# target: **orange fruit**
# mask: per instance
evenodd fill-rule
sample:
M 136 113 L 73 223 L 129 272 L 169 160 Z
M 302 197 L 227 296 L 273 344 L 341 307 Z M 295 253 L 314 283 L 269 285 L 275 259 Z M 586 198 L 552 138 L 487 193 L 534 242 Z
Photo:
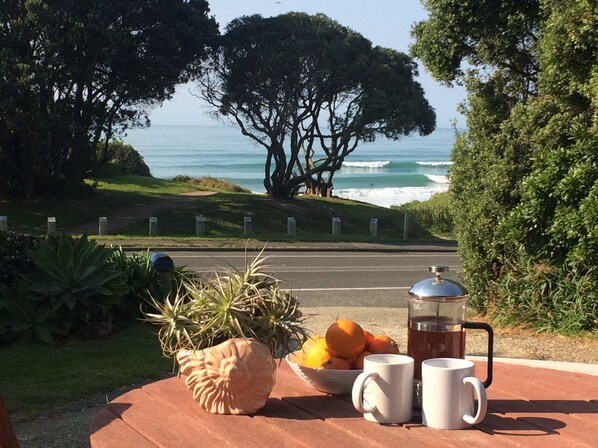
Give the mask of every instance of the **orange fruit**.
M 303 345 L 301 349 L 300 358 L 301 364 L 307 367 L 327 369 L 346 370 L 351 368 L 349 361 L 339 357 L 332 355 L 328 348 L 324 337 L 315 337 L 307 340 Z
M 355 357 L 364 350 L 365 344 L 365 336 L 362 328 L 356 322 L 346 319 L 342 319 L 336 321 L 329 326 L 326 332 L 326 341 L 329 351 L 335 356 L 347 359 L 351 359 Z
M 369 350 L 369 345 L 371 341 L 374 337 L 373 334 L 366 330 L 362 330 L 364 331 L 365 339 L 366 342 L 364 350 Z
M 300 354 L 299 354 L 302 365 L 314 368 L 320 368 L 329 361 L 331 355 L 327 348 L 325 338 L 323 337 L 316 337 L 314 338 L 310 338 L 302 345 Z
M 325 344 L 325 337 L 323 336 L 314 336 L 307 339 L 306 339 L 301 347 L 301 351 L 303 354 L 310 350 L 313 347 L 318 345 L 319 344 Z
M 333 356 L 330 356 L 329 360 L 321 367 L 324 369 L 343 370 L 347 370 L 351 369 L 351 366 L 348 360 L 341 358 Z
M 393 339 L 388 336 L 384 335 L 376 335 L 372 340 L 369 345 L 369 349 L 371 353 L 376 354 L 399 354 L 399 348 L 397 343 Z
M 367 356 L 371 354 L 371 352 L 365 350 L 359 354 L 355 359 L 354 364 L 354 368 L 357 369 L 363 369 L 364 367 L 364 360 L 365 356 Z

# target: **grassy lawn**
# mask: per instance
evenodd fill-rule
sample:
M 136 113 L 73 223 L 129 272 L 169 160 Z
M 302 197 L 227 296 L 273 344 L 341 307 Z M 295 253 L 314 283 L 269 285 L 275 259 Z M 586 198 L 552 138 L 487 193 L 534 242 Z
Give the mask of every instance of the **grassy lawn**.
M 158 215 L 160 236 L 180 238 L 195 237 L 195 216 L 203 214 L 206 224 L 206 238 L 244 239 L 243 230 L 243 218 L 251 215 L 253 224 L 253 238 L 266 241 L 312 241 L 389 242 L 403 239 L 403 211 L 348 200 L 300 197 L 288 202 L 277 202 L 260 195 L 219 191 L 216 195 L 195 197 Z M 96 186 L 76 198 L 32 201 L 14 201 L 0 200 L 0 215 L 8 216 L 9 229 L 19 232 L 39 234 L 46 233 L 47 216 L 56 216 L 59 229 L 96 219 L 101 216 L 109 216 L 116 211 L 126 209 L 136 204 L 147 204 L 157 199 L 199 188 L 191 184 L 133 175 L 117 175 L 109 173 L 101 178 L 88 180 Z M 137 223 L 116 232 L 122 236 L 130 237 L 147 237 L 149 216 L 143 216 Z M 410 239 L 421 241 L 435 241 L 436 237 L 412 220 L 410 227 Z M 334 215 L 340 217 L 342 225 L 341 236 L 331 236 L 331 219 Z M 297 234 L 291 237 L 287 233 L 287 217 L 295 217 L 297 225 Z M 379 229 L 377 238 L 370 237 L 369 227 L 371 218 L 378 218 Z
M 198 188 L 189 184 L 178 183 L 155 178 L 132 175 L 112 175 L 101 179 L 90 179 L 87 184 L 97 183 L 95 188 L 83 191 L 74 198 L 59 198 L 36 200 L 4 200 L 0 197 L 0 215 L 8 216 L 9 228 L 17 232 L 37 234 L 45 234 L 47 227 L 47 217 L 56 217 L 60 227 L 66 227 L 109 214 L 117 210 L 136 204 L 148 203 L 160 196 L 178 194 Z
M 165 376 L 172 371 L 172 362 L 163 356 L 152 326 L 146 323 L 134 322 L 110 337 L 102 340 L 70 341 L 54 346 L 49 346 L 41 343 L 30 345 L 14 344 L 0 348 L 0 390 L 9 411 L 38 411 L 62 405 L 69 402 L 99 394 L 108 393 L 121 387 Z
M 158 215 L 159 234 L 171 237 L 189 237 L 195 234 L 195 216 L 204 215 L 207 238 L 243 238 L 243 221 L 246 216 L 252 217 L 252 237 L 262 240 L 275 241 L 359 241 L 367 242 L 394 241 L 403 238 L 403 213 L 397 210 L 392 210 L 368 204 L 338 199 L 298 198 L 290 202 L 278 202 L 259 195 L 244 193 L 219 193 L 212 196 L 195 197 L 192 203 L 171 209 Z M 143 237 L 147 235 L 148 221 L 146 219 L 118 232 L 123 235 Z M 433 235 L 413 223 L 411 237 L 419 240 L 434 239 Z M 342 229 L 340 236 L 331 236 L 331 216 L 341 217 Z M 379 227 L 378 238 L 369 237 L 370 218 L 377 218 Z M 296 218 L 297 235 L 287 235 L 287 217 Z

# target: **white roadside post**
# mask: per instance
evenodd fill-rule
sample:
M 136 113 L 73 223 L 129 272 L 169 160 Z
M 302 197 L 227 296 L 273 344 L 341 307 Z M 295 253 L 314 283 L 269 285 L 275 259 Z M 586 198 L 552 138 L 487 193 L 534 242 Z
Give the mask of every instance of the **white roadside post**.
M 98 235 L 103 236 L 103 235 L 107 235 L 108 231 L 108 222 L 107 217 L 99 217 L 99 222 Z
M 8 217 L 6 216 L 0 216 L 0 231 L 7 231 L 8 229 Z
M 157 217 L 150 217 L 149 220 L 149 235 L 153 237 L 158 235 L 158 221 Z
M 340 235 L 341 233 L 341 221 L 340 217 L 333 217 L 332 220 L 332 235 Z
M 205 220 L 203 216 L 199 215 L 200 216 L 196 216 L 196 236 L 201 236 L 205 235 Z
M 370 235 L 373 237 L 377 237 L 378 235 L 378 220 L 377 218 L 373 218 L 371 219 L 370 220 L 370 225 L 369 227 L 370 231 Z
M 244 235 L 247 236 L 251 234 L 252 232 L 252 217 L 244 217 Z
M 407 212 L 404 213 L 403 239 L 406 240 L 408 239 L 409 231 L 409 219 L 410 221 L 409 213 Z
M 295 235 L 296 233 L 296 221 L 294 217 L 288 217 L 287 220 L 287 231 L 289 235 Z
M 54 217 L 48 217 L 47 220 L 47 235 L 52 235 L 56 233 L 56 218 Z

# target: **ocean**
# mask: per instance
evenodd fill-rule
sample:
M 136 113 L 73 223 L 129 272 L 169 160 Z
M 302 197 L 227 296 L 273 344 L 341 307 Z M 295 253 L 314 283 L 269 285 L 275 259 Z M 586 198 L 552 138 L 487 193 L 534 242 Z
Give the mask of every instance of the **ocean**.
M 415 200 L 425 200 L 435 193 L 447 191 L 451 149 L 455 138 L 453 129 L 440 129 L 425 137 L 415 135 L 404 137 L 397 141 L 378 139 L 374 142 L 360 144 L 334 176 L 334 195 L 387 207 Z M 134 147 L 143 157 L 154 177 L 170 179 L 177 175 L 188 175 L 194 177 L 208 176 L 224 179 L 259 193 L 264 193 L 263 180 L 266 151 L 240 132 L 238 128 L 227 126 L 175 126 L 155 125 L 148 128 L 128 130 L 123 140 Z

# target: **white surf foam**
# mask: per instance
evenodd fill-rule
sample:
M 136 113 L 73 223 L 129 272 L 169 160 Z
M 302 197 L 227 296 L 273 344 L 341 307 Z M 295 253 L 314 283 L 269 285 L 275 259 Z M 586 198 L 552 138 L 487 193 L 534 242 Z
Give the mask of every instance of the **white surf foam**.
M 390 161 L 355 161 L 353 162 L 343 162 L 343 167 L 347 167 L 368 168 L 381 168 L 386 166 L 390 164 Z
M 335 190 L 334 194 L 340 197 L 369 203 L 383 207 L 390 208 L 391 205 L 399 205 L 416 200 L 420 201 L 424 201 L 430 198 L 433 194 L 448 191 L 448 184 L 440 184 L 428 187 L 407 187 L 395 188 L 391 187 L 385 188 L 363 189 L 343 189 Z
M 433 175 L 425 174 L 426 177 L 430 180 L 435 183 L 442 184 L 449 184 L 449 180 L 448 176 L 444 175 Z
M 450 166 L 454 163 L 450 161 L 418 161 L 416 162 L 418 165 L 427 166 Z

